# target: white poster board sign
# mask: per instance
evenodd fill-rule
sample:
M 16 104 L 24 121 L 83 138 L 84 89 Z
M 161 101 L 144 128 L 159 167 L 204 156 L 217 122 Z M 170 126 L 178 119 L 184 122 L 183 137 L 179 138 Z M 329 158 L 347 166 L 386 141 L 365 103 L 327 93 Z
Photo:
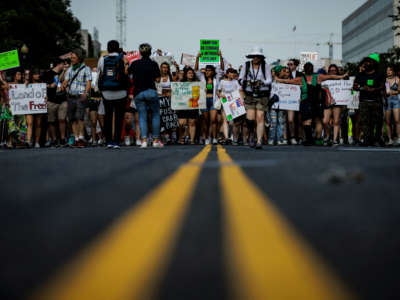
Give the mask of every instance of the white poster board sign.
M 300 63 L 299 70 L 303 72 L 305 63 L 310 62 L 314 65 L 314 72 L 317 72 L 318 69 L 321 68 L 321 62 L 319 58 L 319 53 L 317 52 L 306 51 L 300 53 Z
M 352 91 L 354 80 L 329 80 L 321 83 L 322 87 L 324 87 L 328 88 L 331 94 L 334 101 L 335 105 L 339 105 L 346 106 L 351 102 L 353 97 L 352 95 Z
M 223 106 L 226 116 L 227 120 L 230 121 L 245 114 L 246 114 L 246 112 L 243 100 L 241 99 L 239 90 L 237 90 L 230 93 L 225 93 L 224 98 L 221 98 L 221 102 Z
M 347 106 L 348 109 L 359 109 L 360 95 L 361 94 L 357 91 L 353 91 L 351 100 Z
M 189 66 L 194 69 L 195 68 L 196 56 L 188 54 L 183 53 L 181 57 L 181 65 L 185 66 Z
M 300 86 L 296 85 L 277 83 L 273 82 L 271 88 L 271 96 L 276 95 L 279 97 L 279 102 L 275 103 L 272 107 L 273 109 L 288 110 L 295 111 L 299 111 L 299 108 L 301 96 L 301 90 Z
M 205 81 L 199 82 L 171 82 L 171 108 L 174 110 L 182 110 L 203 109 L 207 109 L 206 100 L 206 92 Z
M 167 63 L 168 63 L 171 68 L 172 64 L 173 66 L 174 60 L 173 56 L 154 56 L 153 58 L 152 56 L 152 60 L 154 60 L 159 66 L 160 67 L 162 63 L 166 62 Z
M 37 84 L 30 84 L 26 85 L 22 84 L 9 84 L 9 93 L 10 105 L 11 111 L 13 115 L 42 114 L 47 113 L 47 105 L 46 101 L 47 93 L 46 83 L 39 83 Z

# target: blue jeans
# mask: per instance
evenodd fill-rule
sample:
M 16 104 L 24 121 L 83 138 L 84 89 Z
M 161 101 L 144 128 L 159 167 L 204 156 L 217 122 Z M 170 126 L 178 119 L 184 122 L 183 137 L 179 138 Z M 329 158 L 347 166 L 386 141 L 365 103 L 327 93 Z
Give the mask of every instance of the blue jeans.
M 152 114 L 152 132 L 153 138 L 159 138 L 160 134 L 160 104 L 158 96 L 157 91 L 152 89 L 148 89 L 139 93 L 134 99 L 139 115 L 139 122 L 141 134 L 141 139 L 147 138 L 148 129 L 147 126 L 147 114 L 150 110 Z
M 270 125 L 271 125 L 269 133 L 269 141 L 274 141 L 276 137 L 277 142 L 282 141 L 283 136 L 285 127 L 285 112 L 279 110 L 271 109 L 269 113 L 268 112 L 268 117 Z

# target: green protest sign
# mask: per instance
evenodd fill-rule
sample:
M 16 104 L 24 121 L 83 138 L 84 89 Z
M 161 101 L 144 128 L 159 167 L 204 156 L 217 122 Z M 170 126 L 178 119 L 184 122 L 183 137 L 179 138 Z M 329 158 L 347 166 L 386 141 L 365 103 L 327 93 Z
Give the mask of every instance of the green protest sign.
M 13 50 L 11 51 L 0 53 L 0 71 L 6 70 L 19 67 L 20 65 L 19 59 L 18 52 L 17 50 Z
M 219 40 L 200 40 L 200 51 L 201 55 L 200 59 L 200 63 L 204 64 L 208 64 L 219 65 L 220 61 L 219 52 Z

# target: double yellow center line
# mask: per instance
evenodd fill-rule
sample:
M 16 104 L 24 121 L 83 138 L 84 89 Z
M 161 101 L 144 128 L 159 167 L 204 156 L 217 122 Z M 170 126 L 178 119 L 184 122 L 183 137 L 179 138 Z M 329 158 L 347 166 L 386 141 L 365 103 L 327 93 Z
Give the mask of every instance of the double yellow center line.
M 207 145 L 196 157 L 181 167 L 154 191 L 124 216 L 57 276 L 48 284 L 36 292 L 32 299 L 43 300 L 128 300 L 147 300 L 154 299 L 154 292 L 163 276 L 184 217 L 202 168 L 212 147 Z M 310 300 L 351 299 L 349 295 L 330 274 L 315 255 L 295 233 L 274 208 L 266 196 L 256 187 L 233 161 L 222 147 L 218 145 L 218 158 L 221 164 L 220 171 L 220 181 L 223 192 L 223 206 L 225 213 L 225 249 L 229 270 L 232 293 L 232 299 L 245 300 L 259 300 L 306 299 Z

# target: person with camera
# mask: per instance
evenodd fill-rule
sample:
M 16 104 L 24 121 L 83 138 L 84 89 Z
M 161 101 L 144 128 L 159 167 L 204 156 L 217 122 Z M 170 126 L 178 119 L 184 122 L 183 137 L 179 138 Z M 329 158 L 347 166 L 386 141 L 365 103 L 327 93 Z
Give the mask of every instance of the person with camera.
M 262 139 L 264 135 L 265 125 L 264 127 L 265 114 L 268 104 L 270 90 L 270 86 L 272 82 L 272 77 L 270 67 L 268 63 L 266 63 L 262 48 L 258 47 L 254 47 L 252 51 L 246 57 L 253 60 L 246 62 L 239 75 L 239 81 L 245 94 L 245 98 L 244 100 L 247 113 L 247 126 L 249 131 L 250 147 L 254 147 L 257 149 L 262 149 Z M 256 127 L 257 143 L 254 142 L 254 131 Z

